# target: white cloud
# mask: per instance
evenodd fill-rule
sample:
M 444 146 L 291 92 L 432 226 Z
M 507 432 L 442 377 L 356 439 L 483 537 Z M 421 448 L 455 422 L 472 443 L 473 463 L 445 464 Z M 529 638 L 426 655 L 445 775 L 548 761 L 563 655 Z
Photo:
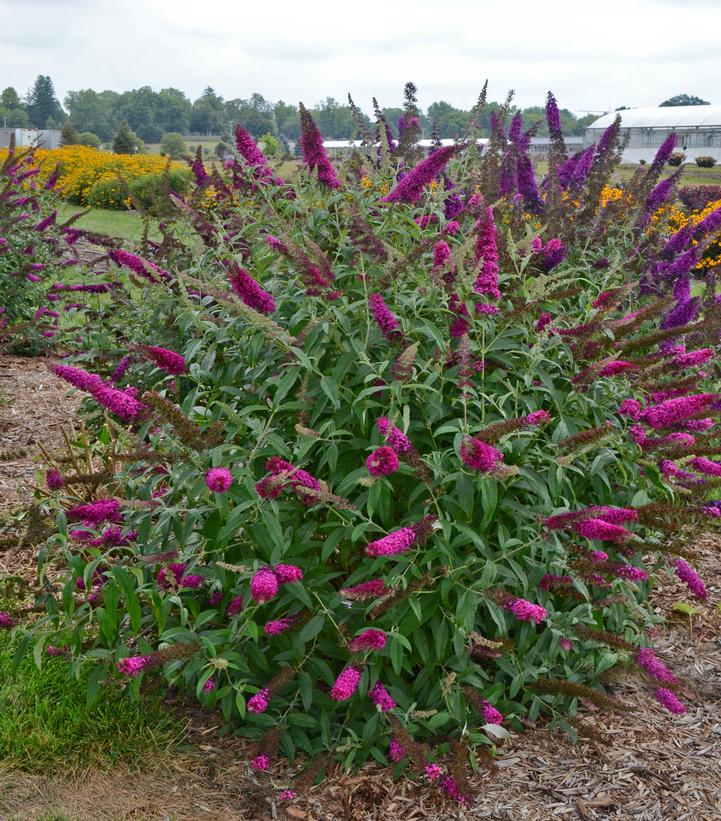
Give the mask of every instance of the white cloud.
M 277 0 L 272 4 L 219 0 L 206 7 L 193 0 L 0 0 L 0 50 L 3 54 L 2 84 L 25 90 L 39 73 L 50 74 L 61 97 L 71 88 L 124 89 L 145 85 L 182 88 L 193 99 L 209 84 L 227 98 L 246 97 L 257 90 L 267 98 L 312 104 L 328 96 L 344 101 L 348 90 L 366 110 L 373 94 L 385 105 L 399 104 L 406 80 L 416 81 L 422 106 L 440 98 L 467 109 L 488 77 L 491 99 L 501 99 L 509 88 L 515 88 L 518 105 L 541 104 L 548 89 L 553 89 L 561 105 L 575 110 L 615 108 L 620 105 L 652 105 L 673 94 L 686 91 L 720 103 L 716 78 L 721 75 L 721 59 L 709 32 L 721 29 L 721 2 L 709 0 L 613 0 L 580 7 L 577 0 L 557 0 L 544 6 L 528 0 L 500 4 L 493 0 L 364 0 L 353 5 L 335 0 Z

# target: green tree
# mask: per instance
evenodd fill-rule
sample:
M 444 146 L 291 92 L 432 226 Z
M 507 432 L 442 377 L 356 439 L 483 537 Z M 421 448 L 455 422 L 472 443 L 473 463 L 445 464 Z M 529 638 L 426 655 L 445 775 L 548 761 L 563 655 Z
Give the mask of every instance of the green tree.
M 65 118 L 65 114 L 56 97 L 54 88 L 51 78 L 46 75 L 39 75 L 36 79 L 34 84 L 27 97 L 26 106 L 31 124 L 38 128 L 46 128 L 49 119 L 61 123 Z
M 223 98 L 215 94 L 214 88 L 208 86 L 201 96 L 192 105 L 190 120 L 191 133 L 218 134 L 224 130 L 226 119 Z
M 160 150 L 162 154 L 173 159 L 178 159 L 184 156 L 187 152 L 187 148 L 182 135 L 176 132 L 170 132 L 163 135 L 160 145 Z
M 16 109 L 20 109 L 22 105 L 19 95 L 14 87 L 7 87 L 0 94 L 0 107 L 10 110 Z
M 0 106 L 0 126 L 8 128 L 27 128 L 30 124 L 27 112 L 22 108 L 7 109 L 7 108 Z
M 79 144 L 80 140 L 80 136 L 71 119 L 67 119 L 64 124 L 61 131 L 60 144 L 61 146 L 74 145 Z
M 96 133 L 104 141 L 110 140 L 122 119 L 119 103 L 121 95 L 116 92 L 110 91 L 97 92 L 90 89 L 75 91 L 69 91 L 65 98 L 65 104 L 72 119 L 78 130 Z
M 709 105 L 709 101 L 704 100 L 697 96 L 684 93 L 676 95 L 660 103 L 660 107 L 690 106 Z
M 98 148 L 100 147 L 101 141 L 98 135 L 92 132 L 86 131 L 78 133 L 78 144 Z
M 162 129 L 164 133 L 176 132 L 182 134 L 187 133 L 190 127 L 190 120 L 192 108 L 191 102 L 182 91 L 171 87 L 162 90 L 157 94 L 155 117 L 154 123 Z
M 136 150 L 136 141 L 137 139 L 131 130 L 127 121 L 123 121 L 120 125 L 113 139 L 112 148 L 113 152 L 117 154 L 133 154 Z
M 269 133 L 262 135 L 259 141 L 259 146 L 265 155 L 268 157 L 274 158 L 280 156 L 282 149 L 281 142 L 273 135 Z

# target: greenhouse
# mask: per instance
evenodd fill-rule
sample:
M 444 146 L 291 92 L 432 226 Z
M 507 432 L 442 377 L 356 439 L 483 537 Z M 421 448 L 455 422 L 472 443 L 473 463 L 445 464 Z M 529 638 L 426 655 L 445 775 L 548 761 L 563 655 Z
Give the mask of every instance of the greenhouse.
M 694 106 L 653 107 L 630 109 L 605 114 L 592 123 L 586 130 L 585 137 L 586 146 L 599 141 L 603 132 L 613 121 L 618 113 L 621 117 L 622 133 L 628 140 L 623 156 L 624 162 L 636 162 L 652 159 L 657 149 L 670 133 L 675 132 L 678 138 L 678 149 L 685 153 L 688 161 L 694 161 L 697 156 L 711 156 L 721 162 L 721 105 L 698 105 Z

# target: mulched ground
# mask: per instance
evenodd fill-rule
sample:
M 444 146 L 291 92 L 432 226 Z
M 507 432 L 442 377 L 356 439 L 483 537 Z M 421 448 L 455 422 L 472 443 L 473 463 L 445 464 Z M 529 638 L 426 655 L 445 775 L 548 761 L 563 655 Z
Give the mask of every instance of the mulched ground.
M 289 805 L 277 805 L 271 798 L 290 783 L 281 767 L 260 777 L 248 768 L 248 753 L 240 740 L 221 740 L 207 717 L 179 710 L 179 720 L 189 720 L 191 750 L 139 763 L 136 772 L 118 768 L 48 777 L 0 771 L 0 818 L 34 821 L 56 813 L 81 821 L 248 821 L 274 818 L 313 821 L 398 821 L 469 819 L 548 821 L 555 819 L 634 819 L 638 821 L 720 821 L 721 812 L 721 612 L 717 606 L 721 599 L 721 537 L 711 536 L 696 541 L 696 564 L 709 586 L 709 602 L 701 604 L 690 599 L 684 586 L 673 579 L 663 581 L 654 594 L 655 609 L 668 620 L 653 636 L 654 650 L 685 683 L 684 699 L 689 711 L 683 717 L 672 716 L 655 702 L 650 685 L 623 671 L 614 680 L 613 695 L 634 708 L 627 714 L 584 711 L 583 722 L 594 730 L 598 741 L 572 744 L 568 738 L 540 726 L 513 737 L 499 748 L 495 772 L 482 768 L 474 784 L 475 796 L 467 811 L 443 802 L 435 788 L 409 782 L 394 783 L 387 772 L 371 767 L 352 775 L 336 773 Z M 60 428 L 72 418 L 76 404 L 66 398 L 66 387 L 48 375 L 45 361 L 4 358 L 0 359 L 0 388 L 6 403 L 0 407 L 0 448 L 26 447 L 28 456 L 0 463 L 0 508 L 8 509 L 29 496 L 21 488 L 33 480 L 37 441 L 52 450 L 62 443 Z M 701 611 L 692 617 L 675 611 L 672 606 L 681 600 L 693 605 Z

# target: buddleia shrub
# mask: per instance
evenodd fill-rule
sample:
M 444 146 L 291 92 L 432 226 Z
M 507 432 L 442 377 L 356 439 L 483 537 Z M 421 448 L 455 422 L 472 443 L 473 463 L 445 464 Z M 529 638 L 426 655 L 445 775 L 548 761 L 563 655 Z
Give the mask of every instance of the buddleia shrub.
M 55 223 L 57 212 L 52 210 L 45 190 L 34 182 L 39 171 L 33 160 L 33 152 L 25 150 L 10 153 L 0 166 L 0 343 L 14 351 L 36 353 L 46 348 L 55 331 L 57 313 L 45 304 L 43 283 L 58 275 L 60 270 L 61 242 Z
M 46 611 L 26 636 L 39 658 L 47 642 L 73 665 L 92 664 L 91 693 L 109 679 L 136 693 L 148 677 L 160 677 L 220 711 L 234 732 L 254 741 L 253 767 L 265 770 L 278 754 L 313 759 L 304 785 L 330 757 L 354 767 L 369 759 L 426 774 L 458 801 L 468 800 L 464 771 L 469 748 L 484 749 L 527 719 L 560 718 L 586 699 L 607 710 L 629 708 L 604 692 L 603 677 L 619 662 L 634 662 L 666 707 L 681 712 L 677 678 L 645 646 L 644 629 L 655 620 L 647 600 L 654 576 L 674 569 L 702 599 L 706 590 L 692 568 L 692 549 L 679 536 L 714 521 L 703 480 L 717 469 L 715 358 L 721 317 L 714 301 L 695 306 L 704 318 L 667 325 L 672 296 L 642 295 L 627 273 L 646 200 L 626 210 L 601 205 L 603 182 L 615 167 L 600 152 L 621 156 L 613 134 L 590 160 L 574 206 L 552 186 L 490 200 L 504 155 L 499 124 L 486 158 L 459 147 L 439 149 L 398 179 L 390 144 L 379 154 L 374 146 L 343 169 L 331 166 L 308 114 L 302 144 L 308 168 L 292 189 L 276 177 L 243 129 L 237 133 L 239 153 L 211 221 L 179 203 L 206 248 L 188 269 L 168 272 L 130 255 L 116 256 L 148 290 L 174 303 L 179 337 L 193 339 L 180 351 L 137 343 L 111 380 L 65 364 L 55 371 L 111 417 L 98 440 L 106 468 L 99 479 L 87 480 L 67 461 L 48 471 L 59 526 L 40 563 L 63 561 L 67 570 L 40 599 Z M 544 226 L 572 206 L 576 221 L 554 236 Z M 508 151 L 525 174 L 521 138 L 512 122 Z M 551 102 L 548 119 L 559 168 L 566 162 Z

